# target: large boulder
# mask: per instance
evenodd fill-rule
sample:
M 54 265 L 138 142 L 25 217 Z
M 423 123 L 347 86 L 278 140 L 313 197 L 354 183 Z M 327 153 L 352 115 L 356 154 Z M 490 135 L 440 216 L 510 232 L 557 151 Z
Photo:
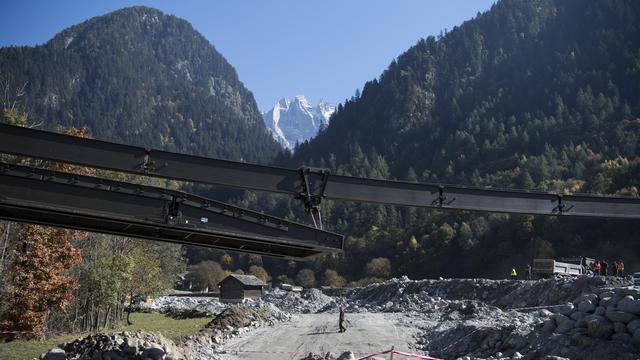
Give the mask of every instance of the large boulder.
M 613 328 L 615 333 L 625 333 L 627 332 L 627 328 L 625 324 L 621 322 L 614 322 L 613 324 Z
M 337 360 L 355 360 L 355 355 L 350 351 L 346 352 L 345 352 L 340 355 Z
M 623 343 L 627 343 L 631 341 L 632 337 L 630 334 L 626 333 L 616 333 L 611 336 L 611 340 L 618 341 Z
M 548 317 L 552 315 L 553 313 L 547 309 L 542 309 L 538 311 L 538 316 L 541 317 Z
M 640 287 L 626 287 L 624 288 L 620 288 L 616 289 L 616 293 L 622 296 L 623 297 L 629 295 L 633 296 L 636 299 L 640 298 Z
M 640 346 L 640 329 L 636 329 L 633 334 L 633 336 L 631 340 L 631 342 L 637 346 Z
M 599 306 L 605 307 L 605 308 L 611 304 L 612 298 L 611 296 L 606 296 L 608 297 L 602 297 L 599 302 Z
M 157 360 L 163 360 L 164 358 L 165 353 L 164 349 L 160 346 L 156 344 L 151 344 L 151 346 L 145 349 L 142 355 L 142 359 Z
M 570 338 L 570 344 L 575 347 L 579 347 L 589 345 L 587 344 L 593 343 L 594 339 L 589 337 L 585 334 L 581 334 L 577 333 L 579 334 L 572 334 Z M 530 360 L 537 359 L 534 357 L 529 357 L 531 358 L 527 358 Z
M 572 303 L 567 303 L 567 304 L 559 308 L 559 313 L 565 316 L 569 316 L 576 311 L 576 308 L 574 304 Z
M 570 315 L 570 318 L 575 321 L 579 321 L 580 320 L 586 316 L 586 314 L 578 311 L 576 311 Z
M 599 305 L 605 307 L 605 308 L 612 305 L 616 305 L 621 299 L 621 296 L 616 294 L 611 295 L 607 294 L 605 295 L 607 296 L 601 296 L 600 298 Z
M 586 328 L 582 328 L 574 327 L 570 332 L 571 335 L 587 335 L 587 330 Z
M 615 295 L 615 291 L 611 290 L 604 290 L 606 291 L 602 291 L 599 295 L 600 300 L 601 300 L 602 302 L 603 298 L 611 297 Z
M 550 317 L 555 321 L 557 327 L 558 326 L 562 324 L 562 323 L 566 321 L 570 321 L 570 319 L 566 316 L 559 313 L 555 314 Z
M 569 333 L 574 327 L 575 323 L 575 321 L 567 319 L 568 320 L 564 321 L 558 325 L 555 331 L 556 333 L 563 334 Z
M 627 324 L 627 329 L 629 332 L 633 334 L 634 333 L 636 329 L 640 329 L 640 319 L 635 319 Z
M 131 355 L 135 355 L 138 351 L 138 342 L 134 339 L 127 337 L 126 339 L 125 337 L 122 347 L 122 351 L 126 354 Z
M 577 298 L 574 302 L 579 304 L 581 302 L 587 300 L 593 303 L 599 302 L 599 298 L 597 294 L 590 293 L 588 294 L 584 294 Z
M 578 309 L 580 312 L 587 313 L 591 313 L 596 309 L 596 305 L 594 304 L 592 300 L 586 299 L 581 301 L 578 305 Z
M 595 315 L 601 315 L 599 316 L 605 315 L 606 311 L 607 310 L 603 307 L 601 306 L 597 306 L 594 312 Z
M 62 349 L 58 348 L 54 348 L 50 350 L 41 358 L 44 360 L 67 360 L 66 352 Z
M 587 315 L 577 321 L 575 326 L 578 327 L 583 328 L 587 328 L 587 325 L 589 321 L 594 320 L 604 321 L 607 319 L 602 316 L 590 314 L 585 314 Z
M 550 319 L 544 321 L 541 331 L 545 333 L 549 333 L 553 332 L 556 328 L 556 323 L 554 320 Z
M 612 323 L 607 320 L 603 319 L 593 318 L 587 322 L 587 332 L 589 336 L 597 338 L 608 339 L 613 333 L 613 327 Z
M 631 313 L 638 315 L 640 315 L 640 299 L 634 299 L 634 297 L 630 295 L 628 295 L 618 302 L 618 306 L 617 306 L 619 310 Z
M 639 318 L 635 315 L 631 313 L 623 311 L 617 310 L 618 311 L 614 311 L 606 312 L 605 315 L 608 319 L 614 322 L 619 322 L 628 323 L 634 320 L 638 319 Z

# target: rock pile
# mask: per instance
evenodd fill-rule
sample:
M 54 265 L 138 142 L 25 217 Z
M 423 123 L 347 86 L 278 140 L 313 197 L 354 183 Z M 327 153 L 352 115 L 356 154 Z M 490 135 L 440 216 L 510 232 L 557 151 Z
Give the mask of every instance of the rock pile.
M 191 355 L 188 348 L 184 348 L 177 345 L 172 341 L 158 334 L 143 332 L 142 331 L 133 333 L 125 332 L 117 334 L 92 334 L 80 339 L 62 345 L 58 348 L 54 348 L 40 358 L 46 360 L 83 360 L 106 359 L 117 359 L 128 360 L 149 359 L 153 360 L 172 359 L 176 360 L 185 359 L 191 359 Z
M 142 309 L 149 309 L 164 313 L 171 312 L 177 312 L 180 310 L 194 310 L 203 313 L 207 313 L 213 316 L 219 313 L 226 308 L 226 305 L 220 302 L 218 298 L 210 297 L 169 296 L 162 296 L 152 300 L 150 304 L 143 303 L 139 304 Z
M 271 304 L 284 311 L 294 313 L 314 313 L 328 311 L 335 309 L 337 309 L 337 304 L 334 298 L 323 294 L 321 290 L 317 289 L 308 289 L 301 293 L 291 292 L 278 289 L 274 289 L 259 300 L 258 303 L 264 303 Z
M 518 351 L 522 351 L 529 345 L 527 339 L 530 332 L 534 329 L 538 321 L 534 315 L 511 311 L 504 311 L 498 308 L 477 301 L 439 300 L 443 303 L 432 311 L 423 314 L 426 321 L 420 325 L 422 331 L 418 341 L 418 347 L 424 352 L 429 352 L 436 357 L 451 358 L 466 356 L 473 358 L 489 358 L 493 356 L 519 356 Z
M 552 354 L 568 358 L 589 359 L 637 359 L 640 352 L 639 332 L 640 324 L 640 290 L 629 288 L 618 288 L 614 289 L 601 289 L 597 292 L 583 294 L 565 305 L 548 309 L 530 310 L 526 313 L 512 310 L 504 310 L 475 301 L 440 300 L 434 308 L 420 315 L 427 320 L 421 326 L 422 331 L 418 343 L 422 351 L 430 351 L 433 355 L 445 358 L 492 359 L 535 359 Z
M 213 317 L 223 312 L 230 304 L 220 302 L 218 298 L 206 297 L 168 296 L 163 296 L 153 300 L 150 304 L 142 304 L 140 305 L 143 310 L 151 310 L 160 312 L 175 318 L 206 317 L 208 316 Z M 275 321 L 288 321 L 291 317 L 288 311 L 282 308 L 296 309 L 309 308 L 325 304 L 326 300 L 318 302 L 312 301 L 310 302 L 305 298 L 301 300 L 299 295 L 288 297 L 285 295 L 290 293 L 277 289 L 261 298 L 256 300 L 246 299 L 241 303 L 247 306 L 257 308 L 265 308 Z
M 267 309 L 268 308 L 255 308 L 238 305 L 232 305 L 219 314 L 205 326 L 205 331 L 216 331 L 232 333 L 242 332 L 241 329 L 248 327 L 257 327 L 264 323 L 273 323 L 271 315 Z
M 374 284 L 348 291 L 345 296 L 348 303 L 354 306 L 354 310 L 358 311 L 364 306 L 373 311 L 401 312 L 408 311 L 422 311 L 422 302 L 432 299 L 457 300 L 476 300 L 505 309 L 566 303 L 583 293 L 594 292 L 604 287 L 630 285 L 629 281 L 611 277 L 607 278 L 603 277 L 580 276 L 580 277 L 553 278 L 534 281 L 491 280 L 485 279 L 410 280 L 406 277 L 392 279 L 382 283 Z
M 615 341 L 622 345 L 636 345 L 640 350 L 640 289 L 626 288 L 617 288 L 613 289 L 603 289 L 596 293 L 590 293 L 584 294 L 556 310 L 542 326 L 544 331 L 553 333 L 570 335 L 572 340 L 577 343 L 586 343 L 592 338 Z

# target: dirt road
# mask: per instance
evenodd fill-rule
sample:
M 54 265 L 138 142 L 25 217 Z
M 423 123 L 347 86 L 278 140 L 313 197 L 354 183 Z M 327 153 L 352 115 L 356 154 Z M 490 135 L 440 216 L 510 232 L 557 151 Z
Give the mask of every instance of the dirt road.
M 273 327 L 266 327 L 258 329 L 242 336 L 228 341 L 225 345 L 226 350 L 235 349 L 254 352 L 242 352 L 225 354 L 222 359 L 229 360 L 248 359 L 252 360 L 289 359 L 299 359 L 303 357 L 301 354 L 330 352 L 335 355 L 339 355 L 342 351 L 352 351 L 356 353 L 366 354 L 389 349 L 393 346 L 400 350 L 410 350 L 413 344 L 415 331 L 409 323 L 409 318 L 404 314 L 381 313 L 365 313 L 361 314 L 347 314 L 347 331 L 343 333 L 338 333 L 337 314 L 298 314 L 291 322 L 278 324 Z M 298 354 L 285 354 L 297 351 Z

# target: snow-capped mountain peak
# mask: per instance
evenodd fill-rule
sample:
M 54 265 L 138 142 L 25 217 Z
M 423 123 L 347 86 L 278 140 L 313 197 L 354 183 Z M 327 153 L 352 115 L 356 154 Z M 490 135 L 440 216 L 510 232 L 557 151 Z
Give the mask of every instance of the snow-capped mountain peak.
M 276 107 L 280 109 L 288 109 L 290 105 L 290 101 L 288 99 L 284 98 L 283 98 L 279 100 L 275 106 Z
M 331 114 L 335 111 L 335 107 L 323 100 L 315 107 L 302 95 L 298 95 L 291 101 L 286 98 L 279 100 L 272 109 L 267 112 L 263 113 L 263 118 L 267 127 L 278 142 L 289 149 L 293 149 L 296 143 L 301 143 L 317 135 L 319 129 L 324 126 L 328 125 Z

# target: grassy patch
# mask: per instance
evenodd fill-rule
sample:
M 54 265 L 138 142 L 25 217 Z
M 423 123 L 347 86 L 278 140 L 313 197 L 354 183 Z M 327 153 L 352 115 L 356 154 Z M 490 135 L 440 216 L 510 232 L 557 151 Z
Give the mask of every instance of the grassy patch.
M 117 330 L 120 331 L 129 331 L 144 330 L 150 332 L 158 332 L 166 337 L 175 339 L 182 336 L 193 335 L 205 326 L 212 318 L 205 318 L 183 319 L 177 320 L 161 314 L 153 313 L 135 313 L 131 315 L 131 319 L 134 324 L 129 326 L 123 326 Z
M 152 313 L 133 313 L 130 318 L 134 324 L 130 326 L 122 326 L 115 330 L 111 330 L 108 332 L 114 332 L 144 330 L 150 332 L 158 332 L 169 338 L 176 338 L 194 334 L 204 327 L 212 318 L 200 318 L 176 320 L 162 314 Z M 5 343 L 0 343 L 0 359 L 5 360 L 20 360 L 36 358 L 45 352 L 61 343 L 68 342 L 81 337 L 87 334 L 75 334 L 73 335 L 62 335 L 43 340 L 22 340 Z

